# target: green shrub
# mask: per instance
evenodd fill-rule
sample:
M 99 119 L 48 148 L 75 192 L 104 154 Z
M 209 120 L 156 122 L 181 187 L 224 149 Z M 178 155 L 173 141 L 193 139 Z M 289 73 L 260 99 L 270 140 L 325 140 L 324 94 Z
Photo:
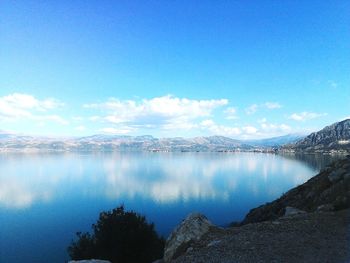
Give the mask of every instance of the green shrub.
M 68 248 L 68 253 L 73 260 L 97 258 L 109 260 L 115 263 L 148 263 L 160 258 L 163 256 L 164 243 L 164 239 L 158 236 L 154 228 L 154 223 L 147 223 L 145 217 L 132 211 L 125 211 L 124 205 L 110 211 L 101 213 L 96 224 L 93 224 L 93 234 L 77 232 L 78 241 L 73 241 Z

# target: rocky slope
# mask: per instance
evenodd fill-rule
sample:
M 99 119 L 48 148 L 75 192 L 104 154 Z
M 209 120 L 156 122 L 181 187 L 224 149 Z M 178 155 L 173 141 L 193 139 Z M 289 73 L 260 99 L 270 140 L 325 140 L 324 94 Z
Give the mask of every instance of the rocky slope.
M 316 153 L 319 152 L 324 153 L 341 152 L 345 152 L 350 153 L 350 119 L 347 119 L 340 122 L 335 123 L 317 132 L 313 133 L 309 135 L 303 139 L 293 144 L 289 144 L 281 148 L 281 151 L 290 152 Z
M 305 183 L 291 190 L 278 199 L 272 202 L 251 210 L 243 221 L 234 227 L 225 229 L 214 226 L 203 217 L 197 214 L 191 215 L 178 226 L 167 240 L 165 251 L 166 257 L 161 262 L 228 262 L 350 262 L 350 155 L 342 160 L 336 161 Z M 199 237 L 192 235 L 198 233 Z
M 344 210 L 336 212 L 320 212 L 300 214 L 296 215 L 283 217 L 276 220 L 244 225 L 244 226 L 225 229 L 216 228 L 208 232 L 197 242 L 192 243 L 185 253 L 169 262 L 178 263 L 240 263 L 263 262 L 284 262 L 288 263 L 303 262 L 324 262 L 331 263 L 350 262 L 350 241 L 348 233 L 350 224 L 350 210 Z
M 350 208 L 350 154 L 347 157 L 328 166 L 317 175 L 313 177 L 305 183 L 289 191 L 278 199 L 272 202 L 251 210 L 242 222 L 244 224 L 269 220 L 273 220 L 284 215 L 286 206 L 292 207 L 309 212 L 331 210 L 338 210 L 348 208 Z

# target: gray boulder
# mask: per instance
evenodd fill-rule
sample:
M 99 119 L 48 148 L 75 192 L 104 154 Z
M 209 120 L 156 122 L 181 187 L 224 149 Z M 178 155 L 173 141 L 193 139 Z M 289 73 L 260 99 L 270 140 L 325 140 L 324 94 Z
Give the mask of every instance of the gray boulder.
M 287 216 L 293 216 L 298 214 L 302 214 L 306 213 L 306 212 L 299 209 L 292 207 L 288 206 L 285 208 L 285 212 L 284 216 L 286 217 Z
M 171 261 L 171 260 L 176 258 L 186 251 L 190 246 L 193 242 L 197 241 L 213 226 L 209 220 L 203 215 L 198 213 L 191 213 L 186 219 L 182 221 L 182 223 L 175 228 L 166 241 L 164 253 L 164 262 L 166 263 Z
M 335 209 L 333 204 L 324 204 L 322 205 L 321 205 L 317 207 L 317 211 L 321 212 L 325 212 L 334 211 Z

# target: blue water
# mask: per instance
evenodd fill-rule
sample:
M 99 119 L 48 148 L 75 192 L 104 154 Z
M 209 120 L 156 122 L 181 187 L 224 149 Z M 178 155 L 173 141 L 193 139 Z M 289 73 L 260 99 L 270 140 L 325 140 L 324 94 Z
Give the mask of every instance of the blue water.
M 77 231 L 88 231 L 102 210 L 109 210 L 121 204 L 146 216 L 148 220 L 155 223 L 157 231 L 166 237 L 172 229 L 190 212 L 197 211 L 205 214 L 213 223 L 224 226 L 233 221 L 241 220 L 250 209 L 278 197 L 291 188 L 304 182 L 317 173 L 319 169 L 331 160 L 327 157 L 285 157 L 271 154 L 243 153 L 110 153 L 98 154 L 70 153 L 68 154 L 0 154 L 0 262 L 12 263 L 21 262 L 64 262 L 69 259 L 66 250 Z

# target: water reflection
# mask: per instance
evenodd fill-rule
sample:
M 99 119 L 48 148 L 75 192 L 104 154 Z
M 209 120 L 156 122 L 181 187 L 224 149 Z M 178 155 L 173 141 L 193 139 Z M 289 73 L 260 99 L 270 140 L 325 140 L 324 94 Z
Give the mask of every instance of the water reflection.
M 110 154 L 57 154 L 35 155 L 7 154 L 0 155 L 0 206 L 4 208 L 27 208 L 37 203 L 48 203 L 54 200 L 89 197 L 102 197 L 115 200 L 140 198 L 163 204 L 193 200 L 217 200 L 226 201 L 238 191 L 255 196 L 261 194 L 274 196 L 285 189 L 302 183 L 333 159 L 328 156 L 302 156 L 242 153 L 238 154 L 212 153 L 112 153 Z
M 344 155 L 333 155 L 313 154 L 299 154 L 301 153 L 295 154 L 291 154 L 286 153 L 282 155 L 282 156 L 289 159 L 296 160 L 303 162 L 307 165 L 312 169 L 319 171 L 333 161 L 341 159 L 345 157 Z

